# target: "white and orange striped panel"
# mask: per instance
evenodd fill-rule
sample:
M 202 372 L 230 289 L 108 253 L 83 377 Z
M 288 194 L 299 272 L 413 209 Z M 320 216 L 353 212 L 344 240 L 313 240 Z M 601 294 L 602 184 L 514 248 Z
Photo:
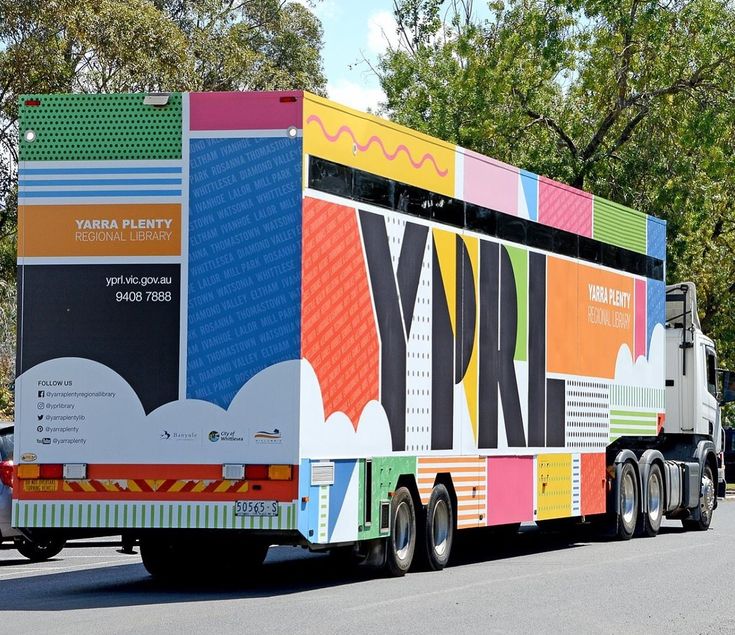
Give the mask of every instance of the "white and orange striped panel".
M 428 503 L 437 474 L 444 473 L 450 473 L 457 497 L 457 528 L 466 528 L 486 526 L 486 460 L 481 457 L 461 457 L 432 456 L 428 457 L 419 457 L 417 469 L 419 494 L 424 505 Z

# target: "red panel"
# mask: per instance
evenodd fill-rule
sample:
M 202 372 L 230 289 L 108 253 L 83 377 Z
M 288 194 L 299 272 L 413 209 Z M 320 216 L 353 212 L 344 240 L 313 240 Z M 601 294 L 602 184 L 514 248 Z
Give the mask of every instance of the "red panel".
M 488 458 L 487 483 L 487 525 L 495 525 L 529 521 L 533 521 L 533 492 L 534 486 L 533 473 L 534 457 L 494 457 Z
M 606 457 L 605 453 L 581 454 L 581 514 L 588 515 L 606 512 Z
M 337 410 L 345 413 L 356 428 L 360 413 L 368 401 L 378 399 L 379 363 L 379 345 L 367 275 L 358 228 L 356 211 L 352 208 L 307 198 L 304 202 L 303 226 L 302 319 L 302 356 L 311 363 L 320 382 L 326 417 Z
M 190 93 L 190 131 L 214 130 L 248 130 L 285 129 L 292 126 L 302 129 L 303 95 L 298 91 L 286 91 L 282 92 L 234 92 Z M 281 101 L 282 97 L 295 97 L 295 101 Z
M 539 177 L 539 214 L 538 219 L 541 223 L 588 237 L 592 237 L 592 220 L 593 200 L 592 195 L 544 177 Z

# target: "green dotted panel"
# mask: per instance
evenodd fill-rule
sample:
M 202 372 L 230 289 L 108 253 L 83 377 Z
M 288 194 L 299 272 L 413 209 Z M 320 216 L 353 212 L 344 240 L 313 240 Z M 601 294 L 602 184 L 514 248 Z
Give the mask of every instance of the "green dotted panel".
M 20 101 L 20 159 L 24 161 L 139 160 L 181 158 L 182 116 L 180 93 L 172 93 L 166 106 L 160 107 L 144 105 L 144 94 L 77 94 L 55 95 L 23 95 Z M 37 137 L 31 143 L 25 139 L 25 133 L 31 129 Z M 25 105 L 27 100 L 38 100 L 41 104 L 33 106 Z

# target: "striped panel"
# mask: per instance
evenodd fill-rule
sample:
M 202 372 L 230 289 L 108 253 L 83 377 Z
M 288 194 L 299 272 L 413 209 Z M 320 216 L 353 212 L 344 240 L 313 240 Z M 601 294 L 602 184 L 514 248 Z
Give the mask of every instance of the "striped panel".
M 329 486 L 319 486 L 318 529 L 317 542 L 322 543 L 327 543 L 328 539 L 329 521 L 328 523 L 329 513 Z
M 270 530 L 293 530 L 297 528 L 297 502 L 279 503 L 279 515 L 272 517 L 251 517 L 235 516 L 235 503 L 193 503 L 179 502 L 155 503 L 133 502 L 120 503 L 100 501 L 83 502 L 54 502 L 14 501 L 12 521 L 15 526 L 46 528 L 107 528 L 112 529 L 135 528 L 251 529 Z
M 599 380 L 578 380 L 568 379 L 565 383 L 565 447 L 585 450 L 605 448 L 608 442 L 609 434 L 609 384 Z
M 481 457 L 425 457 L 418 459 L 417 469 L 419 494 L 424 505 L 428 503 L 437 474 L 442 473 L 450 474 L 457 498 L 457 528 L 464 528 L 486 526 L 485 518 L 487 482 L 486 460 Z
M 610 442 L 622 436 L 656 436 L 658 429 L 658 414 L 655 412 L 651 412 L 620 410 L 611 410 L 610 415 Z
M 643 254 L 647 254 L 647 216 L 640 212 L 594 196 L 593 231 L 593 238 L 598 240 Z
M 610 385 L 610 443 L 622 436 L 655 436 L 658 432 L 658 413 L 663 412 L 665 407 L 665 389 L 633 386 Z
M 185 494 L 190 493 L 194 494 L 207 493 L 243 493 L 248 491 L 249 485 L 247 481 L 231 480 L 214 480 L 128 479 L 126 480 L 85 480 L 63 481 L 62 486 L 62 491 L 67 492 L 85 493 L 108 492 L 172 492 Z
M 634 386 L 616 385 L 614 384 L 610 386 L 610 405 L 611 409 L 632 407 L 637 409 L 646 408 L 655 409 L 659 412 L 663 412 L 665 405 L 665 388 L 655 388 Z
M 96 167 L 30 167 L 21 170 L 18 190 L 19 204 L 41 203 L 43 198 L 53 200 L 75 198 L 91 198 L 98 199 L 143 197 L 147 198 L 180 197 L 182 193 L 182 166 L 140 166 L 132 162 L 127 164 L 103 165 Z
M 581 456 L 577 454 L 572 455 L 571 472 L 571 476 L 572 480 L 571 484 L 572 490 L 572 497 L 571 514 L 573 516 L 577 516 L 581 515 Z

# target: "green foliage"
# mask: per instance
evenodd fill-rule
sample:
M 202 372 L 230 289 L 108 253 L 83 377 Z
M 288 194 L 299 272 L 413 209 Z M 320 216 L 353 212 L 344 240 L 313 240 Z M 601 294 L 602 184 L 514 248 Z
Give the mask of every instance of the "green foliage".
M 25 93 L 250 90 L 306 89 L 324 95 L 326 81 L 321 67 L 322 27 L 316 18 L 300 4 L 277 0 L 0 0 L 0 419 L 13 417 L 13 391 L 15 348 L 15 275 L 17 218 L 18 96 Z
M 304 89 L 324 94 L 326 82 L 321 65 L 322 28 L 316 17 L 300 4 L 281 0 L 7 0 L 0 0 L 0 279 L 14 278 L 14 264 L 5 257 L 16 230 L 17 100 L 21 93 L 84 92 L 145 92 L 150 91 Z
M 472 1 L 398 0 L 396 13 L 402 46 L 383 55 L 378 70 L 386 98 L 381 112 L 399 122 L 668 220 L 668 281 L 692 280 L 697 284 L 703 328 L 717 340 L 723 365 L 735 366 L 735 222 L 730 207 L 735 187 L 735 73 L 735 6 L 727 0 L 512 0 L 489 3 L 491 16 L 483 21 L 471 14 Z

